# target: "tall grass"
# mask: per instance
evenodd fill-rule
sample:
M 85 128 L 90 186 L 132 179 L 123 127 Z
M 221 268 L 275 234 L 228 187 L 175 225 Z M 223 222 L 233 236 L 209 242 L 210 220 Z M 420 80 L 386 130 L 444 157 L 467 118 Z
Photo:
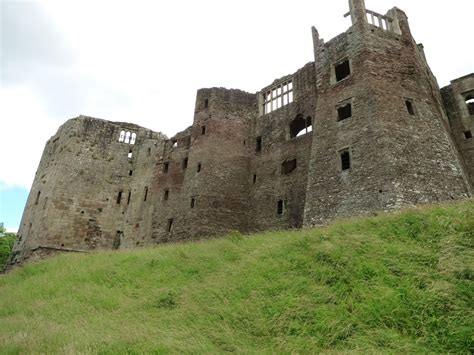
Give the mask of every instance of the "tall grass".
M 447 352 L 470 353 L 474 350 L 473 280 L 474 276 L 474 201 L 408 211 L 378 217 L 340 221 L 326 228 L 266 233 L 252 236 L 232 235 L 222 239 L 130 251 L 104 252 L 88 255 L 65 255 L 27 266 L 0 277 L 0 353 L 99 353 L 236 352 L 339 352 L 350 351 L 364 353 Z

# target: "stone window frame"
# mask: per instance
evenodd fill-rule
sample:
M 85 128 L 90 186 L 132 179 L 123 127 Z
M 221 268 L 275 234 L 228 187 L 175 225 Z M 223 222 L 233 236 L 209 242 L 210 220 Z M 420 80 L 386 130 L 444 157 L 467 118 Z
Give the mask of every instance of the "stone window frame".
M 474 108 L 471 112 L 470 105 L 466 102 L 472 99 L 474 99 L 474 90 L 470 90 L 461 94 L 462 97 L 463 109 L 464 110 L 466 111 L 468 116 L 474 116 Z
M 133 145 L 136 143 L 137 137 L 137 133 L 132 131 L 126 131 L 122 129 L 119 134 L 119 137 L 118 142 L 121 143 Z
M 403 101 L 405 106 L 405 109 L 409 116 L 418 116 L 418 112 L 417 108 L 415 104 L 415 100 L 412 98 L 407 97 L 403 97 Z M 412 108 L 413 113 L 410 112 L 408 105 L 408 102 L 411 106 L 411 110 Z
M 351 120 L 354 116 L 355 111 L 354 108 L 354 101 L 355 101 L 354 97 L 350 97 L 350 98 L 345 99 L 338 102 L 335 106 L 334 112 L 335 114 L 335 119 L 338 125 L 342 125 L 347 123 L 351 121 Z M 339 109 L 344 107 L 348 104 L 352 105 L 351 106 L 351 116 L 346 118 L 342 119 L 339 118 Z
M 289 78 L 278 83 L 270 87 L 260 94 L 261 98 L 262 106 L 262 110 L 263 116 L 273 112 L 294 102 L 294 83 L 293 78 Z
M 331 85 L 335 85 L 344 82 L 353 76 L 353 64 L 351 59 L 349 56 L 345 56 L 336 61 L 332 62 L 331 66 L 330 77 L 330 83 Z M 350 71 L 349 75 L 342 79 L 338 81 L 336 75 L 336 67 L 340 65 L 348 60 L 349 65 L 349 69 Z
M 351 146 L 347 146 L 345 147 L 337 150 L 337 159 L 338 169 L 340 173 L 348 173 L 352 171 L 354 166 L 353 161 L 354 163 L 353 156 L 353 151 Z M 345 152 L 349 152 L 350 166 L 348 169 L 343 169 L 342 166 L 342 155 Z

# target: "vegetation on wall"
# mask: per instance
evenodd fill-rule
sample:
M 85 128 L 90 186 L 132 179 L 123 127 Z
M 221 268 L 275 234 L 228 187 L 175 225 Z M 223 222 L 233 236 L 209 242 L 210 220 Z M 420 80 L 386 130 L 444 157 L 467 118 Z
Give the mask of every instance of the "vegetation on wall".
M 216 353 L 228 351 L 244 353 L 301 353 L 353 351 L 363 353 L 472 353 L 474 346 L 472 331 L 474 327 L 474 200 L 444 206 L 410 210 L 389 215 L 337 222 L 327 228 L 274 232 L 251 236 L 231 235 L 226 238 L 137 250 L 99 252 L 87 255 L 64 255 L 22 267 L 0 277 L 0 349 L 6 353 L 137 353 L 155 352 Z

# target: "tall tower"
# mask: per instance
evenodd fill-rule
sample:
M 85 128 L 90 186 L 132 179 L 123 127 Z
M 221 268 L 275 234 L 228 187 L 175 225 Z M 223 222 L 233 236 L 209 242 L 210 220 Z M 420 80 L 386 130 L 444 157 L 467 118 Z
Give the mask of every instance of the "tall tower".
M 315 124 L 305 211 L 305 225 L 311 225 L 323 223 L 337 216 L 347 216 L 397 208 L 420 203 L 461 198 L 469 194 L 469 183 L 463 173 L 459 159 L 451 141 L 437 83 L 426 61 L 421 45 L 417 45 L 410 32 L 407 16 L 400 9 L 394 8 L 384 15 L 367 10 L 363 0 L 349 0 L 350 14 L 353 24 L 348 30 L 327 43 L 315 36 L 315 62 L 318 98 L 315 116 Z

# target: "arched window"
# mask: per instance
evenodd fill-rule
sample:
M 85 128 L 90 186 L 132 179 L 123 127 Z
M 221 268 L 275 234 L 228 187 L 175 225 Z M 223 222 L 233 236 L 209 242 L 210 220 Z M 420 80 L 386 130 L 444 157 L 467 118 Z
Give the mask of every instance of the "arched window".
M 474 96 L 472 95 L 470 95 L 466 97 L 466 101 L 465 102 L 467 106 L 469 114 L 472 115 L 474 115 Z
M 122 130 L 120 133 L 119 140 L 119 142 L 124 142 L 125 136 L 125 131 Z
M 131 136 L 130 144 L 133 144 L 131 145 L 135 144 L 137 135 L 135 134 L 137 133 L 132 133 Z
M 312 132 L 312 119 L 309 115 L 305 120 L 303 116 L 304 115 L 298 114 L 296 118 L 290 123 L 290 137 L 293 138 L 301 136 L 307 133 Z
M 126 132 L 125 137 L 124 143 L 125 142 L 127 144 L 130 142 L 131 134 L 130 132 Z

